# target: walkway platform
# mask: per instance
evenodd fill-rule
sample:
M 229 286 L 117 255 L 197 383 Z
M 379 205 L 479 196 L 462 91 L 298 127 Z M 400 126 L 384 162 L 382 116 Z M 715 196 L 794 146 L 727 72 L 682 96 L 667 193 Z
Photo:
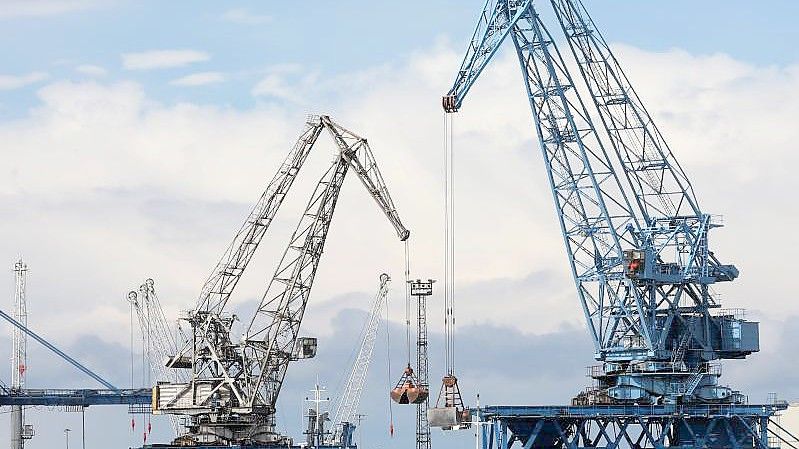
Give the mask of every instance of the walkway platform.
M 20 391 L 5 390 L 0 392 L 0 406 L 10 406 L 14 405 L 29 406 L 75 406 L 88 407 L 94 405 L 150 405 L 152 401 L 152 393 L 150 389 L 122 389 L 118 390 L 96 389 L 25 389 Z
M 482 449 L 622 449 L 770 449 L 776 446 L 777 433 L 770 429 L 771 419 L 775 414 L 787 408 L 787 402 L 767 405 L 659 405 L 651 406 L 619 405 L 569 406 L 490 406 L 480 410 Z

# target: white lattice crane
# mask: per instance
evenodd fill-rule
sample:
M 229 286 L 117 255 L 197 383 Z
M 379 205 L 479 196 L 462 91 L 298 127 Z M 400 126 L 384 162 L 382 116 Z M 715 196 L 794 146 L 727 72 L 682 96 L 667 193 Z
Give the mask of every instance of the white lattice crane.
M 401 240 L 405 241 L 410 234 L 400 220 L 367 140 L 334 123 L 327 115 L 309 118 L 306 128 L 205 284 L 195 308 L 185 319 L 191 326 L 192 332 L 186 345 L 169 360 L 167 367 L 190 370 L 189 381 L 158 384 L 154 391 L 154 412 L 188 415 L 193 423 L 180 443 L 267 444 L 282 444 L 290 441 L 275 432 L 275 408 L 289 362 L 315 356 L 316 339 L 299 337 L 299 331 L 337 202 L 346 175 L 351 168 L 389 220 Z M 315 142 L 323 130 L 327 130 L 338 147 L 337 157 L 319 181 L 272 279 L 244 334 L 239 339 L 231 336 L 235 317 L 225 312 L 225 306 L 292 185 Z

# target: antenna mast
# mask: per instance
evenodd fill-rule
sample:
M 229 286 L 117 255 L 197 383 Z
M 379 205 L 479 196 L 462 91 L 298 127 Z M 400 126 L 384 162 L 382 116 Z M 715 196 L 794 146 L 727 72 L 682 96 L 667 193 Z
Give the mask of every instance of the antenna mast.
M 18 328 L 14 328 L 13 332 L 12 361 L 11 359 L 12 380 L 11 387 L 12 391 L 18 392 L 24 389 L 27 366 L 27 334 Z M 27 271 L 27 266 L 21 258 L 14 266 L 15 283 L 14 302 L 14 318 L 24 326 L 27 326 L 26 285 Z M 24 408 L 20 405 L 14 405 L 11 411 L 11 449 L 23 449 L 25 441 L 33 437 L 33 427 L 25 424 L 24 419 Z

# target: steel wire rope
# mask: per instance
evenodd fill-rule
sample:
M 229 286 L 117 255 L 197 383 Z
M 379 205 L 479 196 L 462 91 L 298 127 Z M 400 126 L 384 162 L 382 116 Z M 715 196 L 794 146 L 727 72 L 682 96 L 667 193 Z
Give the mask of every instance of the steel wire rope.
M 405 289 L 406 311 L 405 316 L 407 348 L 407 366 L 411 366 L 411 361 L 412 357 L 411 352 L 411 310 L 410 287 L 410 279 L 409 244 L 407 239 L 404 243 L 405 271 Z
M 134 321 L 133 317 L 134 311 L 134 305 L 133 301 L 129 301 L 130 307 L 130 358 L 131 356 L 130 365 L 130 373 L 131 389 L 135 389 L 135 340 Z M 135 415 L 131 417 L 131 436 L 135 430 Z
M 455 197 L 454 180 L 455 176 L 453 142 L 453 115 L 445 112 L 444 117 L 444 223 L 445 242 L 444 247 L 445 257 L 445 294 L 444 302 L 445 362 L 447 375 L 454 375 L 454 323 L 455 271 Z
M 385 320 L 386 324 L 386 343 L 387 351 L 386 349 L 387 367 L 387 376 L 389 383 L 389 390 L 393 389 L 391 361 L 391 349 L 390 328 L 391 324 L 390 319 L 390 308 L 389 295 L 387 295 L 385 301 L 386 310 L 385 311 L 386 316 Z M 390 394 L 388 398 L 389 412 L 389 430 L 390 436 L 392 439 L 394 434 L 393 411 L 393 406 Z

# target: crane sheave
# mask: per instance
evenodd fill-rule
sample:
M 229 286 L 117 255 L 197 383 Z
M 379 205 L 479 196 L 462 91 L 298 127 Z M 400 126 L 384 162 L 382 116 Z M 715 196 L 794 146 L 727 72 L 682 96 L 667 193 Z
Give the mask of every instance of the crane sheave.
M 708 247 L 708 231 L 721 225 L 701 211 L 689 180 L 600 32 L 580 0 L 549 0 L 555 16 L 560 35 L 552 35 L 532 1 L 487 0 L 454 83 L 441 103 L 448 114 L 458 111 L 471 88 L 504 41 L 511 41 L 518 57 L 546 171 L 578 296 L 595 349 L 595 357 L 604 364 L 593 371 L 598 387 L 592 390 L 590 402 L 659 402 L 684 401 L 737 402 L 743 396 L 717 384 L 718 374 L 709 363 L 719 359 L 742 358 L 758 350 L 757 325 L 732 312 L 722 310 L 711 288 L 714 283 L 735 280 L 739 271 L 732 265 L 722 264 Z M 565 41 L 567 50 L 563 53 L 557 44 Z

